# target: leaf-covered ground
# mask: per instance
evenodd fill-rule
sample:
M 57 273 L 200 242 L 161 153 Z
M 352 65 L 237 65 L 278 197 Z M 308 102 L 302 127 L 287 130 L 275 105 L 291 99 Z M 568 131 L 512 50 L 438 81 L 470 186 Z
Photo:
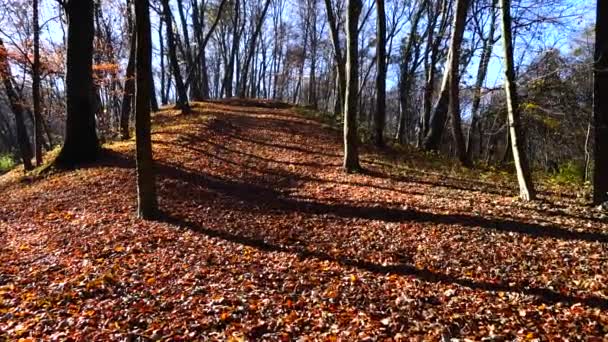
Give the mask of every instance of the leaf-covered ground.
M 469 339 L 474 340 L 604 340 L 608 338 L 608 225 L 600 213 L 579 205 L 574 194 L 543 194 L 542 200 L 528 205 L 516 200 L 514 187 L 486 179 L 469 180 L 415 167 L 406 154 L 363 152 L 364 174 L 348 175 L 342 172 L 340 134 L 290 108 L 262 103 L 198 103 L 195 114 L 184 116 L 169 111 L 156 115 L 153 138 L 158 167 L 158 188 L 163 217 L 159 223 L 135 219 L 135 179 L 132 142 L 110 144 L 101 162 L 76 171 L 51 174 L 38 180 L 17 180 L 15 171 L 0 178 L 0 340 L 37 339 L 90 341 L 95 340 L 315 340 L 344 341 Z

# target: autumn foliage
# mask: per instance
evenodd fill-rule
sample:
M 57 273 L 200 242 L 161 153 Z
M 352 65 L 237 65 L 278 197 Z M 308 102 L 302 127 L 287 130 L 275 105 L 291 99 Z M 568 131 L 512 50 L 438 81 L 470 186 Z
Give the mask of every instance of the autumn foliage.
M 516 199 L 517 190 L 500 184 L 443 176 L 431 169 L 406 169 L 398 166 L 413 162 L 365 148 L 362 153 L 363 174 L 342 173 L 340 134 L 313 120 L 296 114 L 293 109 L 266 102 L 235 103 L 227 102 L 196 104 L 188 117 L 166 110 L 156 115 L 153 133 L 154 152 L 157 163 L 159 201 L 164 217 L 159 223 L 135 219 L 134 141 L 109 144 L 101 161 L 76 171 L 52 174 L 41 178 L 19 178 L 16 172 L 0 177 L 0 340 L 36 339 L 89 341 L 94 340 L 295 340 L 303 335 L 313 340 L 437 340 L 455 338 L 510 340 L 577 340 L 595 336 L 598 342 L 608 334 L 607 224 L 601 215 L 577 204 L 574 197 L 542 191 L 538 203 L 522 203 Z

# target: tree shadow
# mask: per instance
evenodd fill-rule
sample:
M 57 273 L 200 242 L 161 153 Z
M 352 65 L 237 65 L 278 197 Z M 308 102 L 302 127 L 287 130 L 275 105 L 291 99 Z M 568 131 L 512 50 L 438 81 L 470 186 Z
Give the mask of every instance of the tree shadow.
M 159 164 L 158 168 L 160 175 L 182 181 L 202 186 L 256 206 L 263 204 L 265 208 L 286 212 L 296 212 L 301 214 L 334 216 L 349 219 L 377 220 L 395 223 L 412 222 L 451 225 L 456 225 L 468 228 L 483 228 L 505 233 L 514 233 L 543 238 L 552 238 L 565 241 L 578 241 L 608 243 L 608 235 L 594 232 L 581 232 L 565 229 L 555 225 L 541 225 L 532 223 L 496 218 L 489 218 L 460 214 L 440 214 L 400 208 L 360 206 L 299 200 L 288 196 L 282 191 L 275 189 L 237 181 L 208 176 L 202 173 L 168 164 Z
M 457 277 L 425 269 L 420 269 L 408 264 L 383 265 L 363 260 L 358 260 L 343 256 L 334 256 L 324 252 L 309 250 L 302 246 L 289 246 L 270 243 L 262 239 L 252 238 L 207 228 L 183 218 L 174 216 L 164 212 L 161 216 L 161 221 L 211 237 L 217 238 L 269 252 L 280 252 L 294 254 L 303 259 L 315 259 L 321 261 L 335 262 L 343 266 L 355 268 L 383 276 L 390 274 L 396 274 L 406 276 L 413 276 L 426 282 L 455 284 L 461 286 L 484 291 L 521 293 L 537 297 L 540 301 L 549 304 L 563 303 L 570 304 L 581 303 L 587 306 L 600 309 L 608 309 L 608 300 L 594 296 L 577 296 L 560 293 L 546 288 L 532 287 L 526 284 L 512 284 L 486 282 Z

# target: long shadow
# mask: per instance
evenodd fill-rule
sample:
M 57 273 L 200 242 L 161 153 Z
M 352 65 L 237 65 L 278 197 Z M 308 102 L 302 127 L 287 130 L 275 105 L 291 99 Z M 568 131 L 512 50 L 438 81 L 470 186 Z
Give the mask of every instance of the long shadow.
M 512 285 L 501 283 L 493 283 L 461 278 L 424 269 L 419 269 L 408 264 L 392 265 L 386 266 L 363 260 L 357 260 L 342 256 L 333 256 L 323 252 L 308 250 L 304 247 L 279 245 L 270 243 L 261 239 L 251 238 L 206 228 L 180 217 L 174 217 L 166 213 L 160 219 L 165 222 L 186 229 L 212 237 L 252 247 L 263 251 L 274 252 L 280 252 L 294 254 L 303 259 L 314 259 L 339 263 L 340 265 L 357 268 L 381 275 L 396 274 L 415 277 L 428 282 L 456 284 L 465 287 L 486 291 L 496 291 L 520 293 L 537 297 L 541 301 L 549 304 L 562 303 L 572 304 L 581 303 L 592 308 L 608 309 L 608 300 L 594 296 L 576 296 L 559 293 L 553 290 L 544 288 L 530 287 L 525 284 Z
M 358 206 L 304 201 L 287 197 L 285 193 L 277 190 L 254 185 L 215 177 L 213 178 L 194 171 L 175 167 L 168 164 L 160 164 L 159 169 L 160 173 L 167 177 L 204 186 L 210 189 L 252 204 L 258 206 L 263 204 L 265 208 L 281 211 L 292 212 L 314 215 L 325 215 L 351 219 L 379 220 L 393 223 L 412 222 L 452 225 L 474 228 L 478 227 L 502 232 L 515 233 L 544 238 L 553 238 L 566 241 L 579 241 L 608 243 L 608 235 L 594 232 L 580 232 L 568 230 L 554 225 L 543 226 L 538 224 L 495 218 L 488 218 L 459 214 L 444 215 L 407 209 Z

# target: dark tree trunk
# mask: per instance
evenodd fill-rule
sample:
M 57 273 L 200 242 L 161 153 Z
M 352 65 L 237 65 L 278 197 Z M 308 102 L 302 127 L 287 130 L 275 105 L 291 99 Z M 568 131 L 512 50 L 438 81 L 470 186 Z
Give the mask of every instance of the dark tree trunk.
M 129 126 L 132 109 L 133 98 L 135 93 L 135 69 L 136 47 L 136 34 L 133 23 L 131 1 L 128 1 L 128 12 L 127 17 L 129 25 L 130 35 L 130 45 L 129 58 L 127 66 L 124 87 L 121 111 L 120 123 L 121 131 L 121 138 L 126 141 L 130 136 Z
M 362 9 L 362 4 L 361 0 L 347 0 L 347 30 L 346 85 L 344 112 L 344 169 L 348 172 L 355 172 L 361 169 L 359 161 L 358 146 L 357 113 L 358 92 L 359 88 L 358 47 L 358 22 Z
M 463 166 L 470 167 L 471 163 L 466 152 L 466 146 L 462 130 L 459 92 L 460 88 L 459 79 L 460 81 L 459 72 L 462 40 L 466 23 L 466 16 L 469 8 L 470 0 L 457 0 L 456 5 L 456 17 L 454 27 L 455 32 L 460 36 L 454 38 L 455 42 L 452 44 L 451 71 L 449 90 L 449 108 L 451 116 L 452 129 L 456 153 L 459 160 Z
M 605 96 L 608 89 L 608 2 L 601 0 L 597 0 L 597 9 L 594 76 L 594 105 L 593 109 L 594 117 L 595 141 L 594 160 L 594 192 L 593 199 L 596 204 L 604 203 L 608 201 L 608 97 Z
M 29 170 L 33 169 L 32 160 L 32 147 L 30 143 L 25 123 L 25 111 L 22 104 L 22 100 L 14 88 L 12 75 L 10 66 L 7 59 L 7 53 L 2 40 L 0 38 L 0 77 L 4 85 L 11 109 L 15 117 L 16 135 L 18 145 L 22 160 L 25 170 Z
M 36 165 L 40 166 L 43 160 L 42 153 L 43 136 L 41 106 L 40 81 L 41 64 L 40 61 L 40 38 L 39 15 L 39 0 L 33 0 L 33 27 L 34 39 L 33 43 L 34 51 L 34 57 L 32 69 L 32 91 L 34 115 L 34 140 Z
M 137 46 L 136 58 L 137 72 L 136 95 L 136 151 L 137 173 L 138 207 L 138 217 L 145 219 L 150 219 L 155 217 L 157 213 L 157 200 L 155 183 L 154 164 L 152 152 L 151 131 L 150 94 L 151 56 L 151 35 L 149 11 L 149 4 L 148 0 L 135 0 L 135 6 L 136 18 Z
M 80 163 L 96 160 L 100 147 L 96 131 L 95 112 L 93 94 L 94 89 L 92 69 L 93 55 L 94 21 L 94 0 L 71 0 L 65 4 L 68 21 L 67 61 L 66 84 L 67 114 L 64 144 L 56 160 L 56 165 L 60 167 L 69 168 L 73 167 Z
M 376 62 L 377 66 L 376 81 L 377 94 L 376 103 L 376 108 L 374 118 L 375 129 L 374 142 L 377 147 L 384 147 L 384 131 L 386 116 L 386 19 L 384 5 L 384 0 L 376 0 L 377 16 L 377 27 L 376 50 Z

